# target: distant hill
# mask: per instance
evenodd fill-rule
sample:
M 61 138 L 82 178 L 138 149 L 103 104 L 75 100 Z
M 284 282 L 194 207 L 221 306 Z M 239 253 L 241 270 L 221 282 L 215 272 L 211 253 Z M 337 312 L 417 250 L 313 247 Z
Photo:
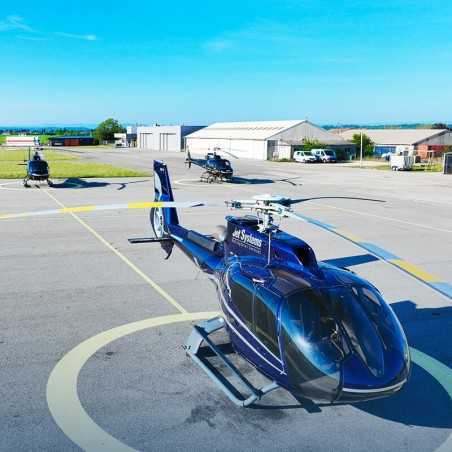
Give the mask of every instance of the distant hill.
M 44 134 L 52 135 L 55 134 L 88 134 L 96 127 L 78 126 L 0 126 L 0 133 L 3 134 L 7 133 L 10 134 L 16 134 L 20 133 L 41 135 Z
M 336 129 L 398 129 L 431 129 L 435 123 L 407 123 L 405 124 L 388 124 L 384 125 L 380 124 L 379 125 L 371 124 L 336 124 L 332 125 L 330 124 L 321 126 L 327 130 Z M 448 123 L 446 128 L 452 128 L 452 124 Z

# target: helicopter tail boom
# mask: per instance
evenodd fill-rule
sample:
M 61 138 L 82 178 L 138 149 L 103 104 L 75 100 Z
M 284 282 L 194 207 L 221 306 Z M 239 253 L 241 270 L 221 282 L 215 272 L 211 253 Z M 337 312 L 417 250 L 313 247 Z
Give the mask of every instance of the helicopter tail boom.
M 156 160 L 154 162 L 154 201 L 174 201 L 174 197 L 171 185 L 171 183 L 167 166 L 164 162 Z M 175 208 L 161 208 L 162 218 L 166 226 L 173 225 L 178 225 L 179 223 L 177 212 Z

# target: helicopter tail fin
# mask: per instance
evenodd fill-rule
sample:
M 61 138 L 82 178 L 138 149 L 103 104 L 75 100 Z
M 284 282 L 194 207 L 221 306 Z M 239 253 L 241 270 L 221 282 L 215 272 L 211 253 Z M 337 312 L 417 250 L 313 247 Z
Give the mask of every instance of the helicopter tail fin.
M 154 201 L 174 201 L 174 197 L 171 185 L 170 177 L 166 163 L 156 160 L 154 162 Z M 163 218 L 166 226 L 170 225 L 179 224 L 176 208 L 162 208 Z

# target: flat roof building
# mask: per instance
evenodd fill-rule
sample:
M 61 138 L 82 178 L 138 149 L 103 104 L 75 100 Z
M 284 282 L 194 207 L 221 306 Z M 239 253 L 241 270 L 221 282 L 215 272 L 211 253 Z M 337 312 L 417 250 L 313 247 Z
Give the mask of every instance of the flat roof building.
M 95 138 L 90 136 L 51 136 L 48 141 L 50 146 L 87 146 L 96 144 Z
M 337 130 L 336 133 L 346 140 L 351 140 L 355 134 L 360 134 L 362 132 L 374 142 L 375 150 L 375 154 L 378 155 L 389 152 L 395 152 L 419 150 L 425 152 L 429 150 L 440 151 L 446 146 L 452 145 L 452 132 L 447 129 L 349 129 L 345 130 Z

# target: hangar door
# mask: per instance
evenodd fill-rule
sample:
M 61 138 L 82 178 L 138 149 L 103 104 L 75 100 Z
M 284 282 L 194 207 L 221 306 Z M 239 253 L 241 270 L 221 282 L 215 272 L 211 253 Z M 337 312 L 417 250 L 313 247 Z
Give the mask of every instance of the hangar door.
M 153 134 L 151 133 L 142 133 L 140 134 L 140 138 L 139 147 L 141 148 L 148 149 L 152 149 L 153 147 Z
M 159 150 L 166 151 L 175 151 L 180 149 L 180 146 L 178 146 L 177 137 L 177 135 L 172 133 L 161 133 L 160 136 Z

